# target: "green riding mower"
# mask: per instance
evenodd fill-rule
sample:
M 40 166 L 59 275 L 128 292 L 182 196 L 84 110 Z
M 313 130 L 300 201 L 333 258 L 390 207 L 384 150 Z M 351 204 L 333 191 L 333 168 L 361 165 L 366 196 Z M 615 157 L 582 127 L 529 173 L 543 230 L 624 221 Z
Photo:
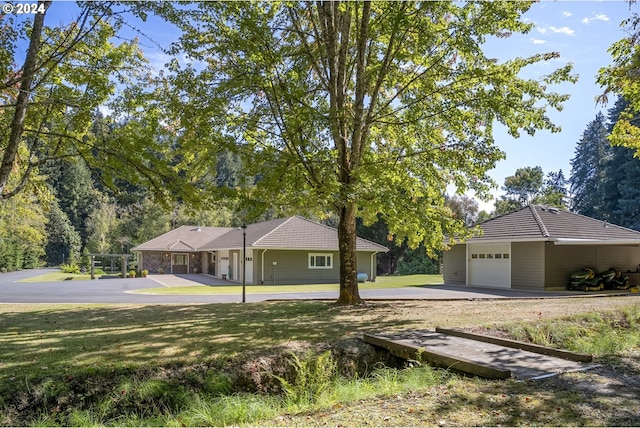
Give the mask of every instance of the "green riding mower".
M 601 273 L 604 283 L 604 288 L 614 290 L 625 290 L 629 289 L 630 285 L 630 280 L 628 276 L 623 274 L 623 273 L 620 269 L 615 267 L 612 267 L 607 270 Z
M 570 290 L 595 291 L 600 291 L 604 289 L 628 289 L 630 284 L 628 276 L 622 274 L 622 271 L 618 268 L 611 267 L 607 270 L 602 272 L 599 274 L 595 274 L 594 270 L 587 268 L 575 272 L 571 274 L 570 283 L 567 288 Z
M 570 278 L 570 282 L 567 288 L 569 290 L 594 291 L 599 291 L 604 289 L 604 281 L 602 276 L 595 274 L 594 270 L 587 268 L 572 273 Z

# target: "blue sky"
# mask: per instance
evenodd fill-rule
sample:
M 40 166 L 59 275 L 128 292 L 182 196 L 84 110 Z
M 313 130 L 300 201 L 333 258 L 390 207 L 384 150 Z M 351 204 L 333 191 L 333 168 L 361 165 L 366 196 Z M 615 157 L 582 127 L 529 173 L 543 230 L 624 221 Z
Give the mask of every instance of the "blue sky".
M 568 93 L 572 96 L 564 105 L 563 112 L 550 112 L 553 122 L 562 127 L 562 132 L 554 134 L 547 131 L 540 131 L 533 138 L 523 134 L 519 139 L 511 138 L 501 126 L 496 127 L 495 142 L 506 154 L 506 160 L 501 161 L 490 174 L 500 187 L 507 176 L 512 175 L 519 167 L 540 166 L 545 173 L 562 169 L 568 179 L 570 172 L 570 160 L 574 155 L 575 146 L 587 125 L 600 110 L 606 114 L 608 106 L 595 105 L 595 97 L 603 91 L 595 82 L 597 71 L 611 63 L 611 57 L 607 51 L 610 46 L 625 35 L 619 24 L 631 14 L 627 1 L 542 1 L 533 5 L 523 18 L 536 26 L 528 34 L 516 35 L 486 43 L 486 55 L 501 60 L 543 52 L 556 51 L 560 53 L 560 59 L 530 67 L 523 77 L 536 78 L 570 62 L 574 64 L 574 73 L 580 76 L 577 83 L 560 85 L 552 88 L 558 92 Z M 161 45 L 167 46 L 176 36 L 175 28 L 156 18 L 151 18 L 147 23 L 132 22 L 132 26 L 138 27 Z M 74 17 L 75 3 L 54 0 L 46 20 L 47 25 L 67 23 Z M 160 67 L 168 58 L 158 52 L 151 42 L 141 38 L 140 42 L 151 63 Z M 493 210 L 493 202 L 479 204 L 482 209 Z M 499 196 L 501 192 L 499 188 L 494 191 L 494 196 Z
M 533 138 L 525 135 L 515 140 L 499 127 L 495 135 L 496 144 L 506 153 L 506 160 L 501 161 L 489 174 L 502 186 L 505 177 L 513 174 L 517 168 L 540 165 L 545 173 L 562 169 L 566 178 L 570 176 L 570 161 L 574 154 L 575 147 L 587 125 L 601 110 L 605 115 L 609 106 L 596 105 L 595 97 L 603 92 L 596 82 L 596 76 L 599 69 L 610 64 L 611 60 L 608 50 L 611 45 L 626 36 L 619 24 L 631 14 L 628 3 L 621 1 L 544 1 L 533 5 L 523 18 L 535 24 L 535 28 L 526 35 L 515 35 L 508 39 L 502 39 L 487 46 L 487 54 L 501 59 L 529 55 L 534 53 L 556 51 L 560 53 L 560 58 L 543 65 L 531 68 L 528 77 L 538 77 L 569 62 L 574 64 L 574 73 L 580 76 L 577 83 L 555 86 L 556 91 L 572 95 L 561 112 L 553 112 L 550 116 L 554 122 L 562 127 L 562 131 L 556 134 L 546 131 L 538 132 Z M 480 206 L 488 211 L 493 208 L 490 202 Z M 502 192 L 497 189 L 493 194 L 498 195 Z

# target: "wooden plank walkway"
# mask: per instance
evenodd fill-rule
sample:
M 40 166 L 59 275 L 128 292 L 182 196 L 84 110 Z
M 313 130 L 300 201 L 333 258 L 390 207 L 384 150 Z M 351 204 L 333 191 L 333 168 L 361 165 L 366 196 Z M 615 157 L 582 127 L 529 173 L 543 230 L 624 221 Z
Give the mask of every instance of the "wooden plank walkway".
M 365 334 L 362 339 L 371 344 L 383 347 L 393 354 L 402 358 L 422 360 L 432 365 L 487 378 L 502 379 L 511 377 L 522 380 L 543 378 L 570 371 L 585 370 L 594 366 L 590 355 L 572 353 L 568 351 L 558 350 L 518 342 L 478 335 L 470 335 L 462 332 L 440 329 L 436 331 L 415 331 L 384 335 L 380 334 L 373 335 Z

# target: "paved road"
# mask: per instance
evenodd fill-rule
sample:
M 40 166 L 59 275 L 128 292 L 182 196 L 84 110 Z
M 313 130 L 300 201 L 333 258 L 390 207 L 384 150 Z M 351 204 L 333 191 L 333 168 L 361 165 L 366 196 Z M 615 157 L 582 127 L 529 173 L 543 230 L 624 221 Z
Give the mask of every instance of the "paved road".
M 0 303 L 106 303 L 129 304 L 188 304 L 211 303 L 237 303 L 241 301 L 241 286 L 236 284 L 238 288 L 238 295 L 159 295 L 132 293 L 132 291 L 165 286 L 186 285 L 201 283 L 212 285 L 222 285 L 222 280 L 217 280 L 201 275 L 184 276 L 178 277 L 169 275 L 155 276 L 148 278 L 123 278 L 80 281 L 46 282 L 40 283 L 18 282 L 20 280 L 52 271 L 49 268 L 0 274 Z M 448 300 L 502 299 L 509 298 L 539 298 L 560 297 L 585 294 L 580 292 L 530 292 L 514 290 L 486 289 L 444 285 L 440 286 L 417 287 L 371 290 L 360 290 L 361 297 L 365 299 L 403 299 Z M 337 299 L 337 290 L 322 292 L 247 294 L 246 298 L 247 302 L 258 302 L 268 300 Z M 225 284 L 235 284 L 226 281 Z

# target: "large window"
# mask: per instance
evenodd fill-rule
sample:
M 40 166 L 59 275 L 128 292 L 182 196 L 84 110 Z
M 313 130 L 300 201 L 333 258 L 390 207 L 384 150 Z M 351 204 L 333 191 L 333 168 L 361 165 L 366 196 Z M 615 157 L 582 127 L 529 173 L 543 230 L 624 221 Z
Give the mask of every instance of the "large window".
M 330 253 L 309 253 L 308 268 L 311 269 L 332 269 L 333 265 L 332 263 L 333 259 L 333 255 Z
M 188 257 L 188 255 L 186 254 L 173 254 L 174 261 L 174 265 L 187 265 Z

